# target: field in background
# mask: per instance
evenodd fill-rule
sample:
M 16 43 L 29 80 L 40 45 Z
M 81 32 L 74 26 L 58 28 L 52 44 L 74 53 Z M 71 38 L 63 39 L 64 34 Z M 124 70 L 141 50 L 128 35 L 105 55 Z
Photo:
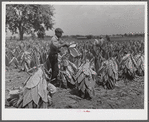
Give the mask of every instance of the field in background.
M 140 40 L 144 40 L 144 37 L 139 36 L 137 37 L 111 37 L 111 41 L 127 41 L 132 40 L 136 41 Z
M 142 36 L 126 36 L 128 37 L 125 36 L 123 37 L 110 37 L 110 39 L 112 42 L 115 41 L 121 42 L 122 40 L 122 42 L 125 41 L 133 40 L 136 41 L 140 40 L 144 40 L 144 37 Z M 85 39 L 78 39 L 74 37 L 62 37 L 63 40 L 70 41 L 74 41 L 78 42 L 83 41 L 83 42 L 87 41 L 91 41 L 91 42 L 95 40 L 93 39 L 99 39 L 99 38 Z M 44 39 L 40 39 L 36 38 L 37 40 L 44 41 L 42 40 L 46 41 L 50 41 L 51 37 L 45 37 Z M 19 41 L 19 39 L 7 39 L 7 41 L 15 42 Z M 30 37 L 26 37 L 25 36 L 24 41 L 30 40 L 32 38 Z

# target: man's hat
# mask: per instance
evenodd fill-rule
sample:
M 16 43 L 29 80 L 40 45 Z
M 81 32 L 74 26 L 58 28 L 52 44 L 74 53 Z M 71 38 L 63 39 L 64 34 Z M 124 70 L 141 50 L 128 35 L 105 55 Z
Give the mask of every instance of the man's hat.
M 55 32 L 59 32 L 64 33 L 62 29 L 61 28 L 57 28 L 56 27 Z

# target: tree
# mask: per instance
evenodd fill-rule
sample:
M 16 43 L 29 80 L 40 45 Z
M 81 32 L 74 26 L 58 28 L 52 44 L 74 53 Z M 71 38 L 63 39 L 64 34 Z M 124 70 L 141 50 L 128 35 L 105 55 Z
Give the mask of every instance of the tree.
M 34 39 L 35 41 L 36 37 L 35 33 L 31 30 L 31 37 L 33 41 Z
M 106 37 L 107 41 L 111 42 L 109 41 L 111 41 L 109 36 L 107 34 Z
M 43 26 L 41 24 L 40 26 L 37 34 L 38 36 L 38 38 L 44 39 L 45 34 L 45 30 Z
M 86 35 L 87 39 L 92 39 L 94 37 L 91 35 L 87 35 L 87 37 Z
M 125 33 L 124 36 L 127 36 L 127 33 Z
M 42 5 L 34 4 L 36 5 L 22 4 L 12 4 L 10 5 L 6 5 L 6 28 L 7 28 L 13 33 L 11 34 L 18 33 L 19 31 L 20 40 L 23 40 L 23 36 L 26 32 L 26 34 L 30 34 L 31 33 L 31 29 L 34 29 L 34 32 L 38 32 L 41 26 L 39 25 L 43 25 L 44 29 L 47 30 L 52 29 L 54 24 L 52 18 L 52 17 L 54 14 L 54 9 L 52 5 Z

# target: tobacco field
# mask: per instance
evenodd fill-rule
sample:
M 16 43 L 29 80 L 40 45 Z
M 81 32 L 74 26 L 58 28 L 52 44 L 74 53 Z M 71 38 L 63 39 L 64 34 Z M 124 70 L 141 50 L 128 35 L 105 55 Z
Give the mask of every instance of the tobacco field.
M 144 53 L 144 41 L 143 37 L 141 38 L 135 37 L 132 39 L 128 39 L 124 37 L 121 37 L 121 40 L 101 41 L 98 39 L 83 39 L 85 40 L 70 38 L 64 38 L 68 43 L 76 44 L 75 47 L 63 48 L 58 56 L 59 66 L 60 71 L 58 77 L 60 79 L 56 85 L 56 91 L 50 91 L 48 83 L 52 83 L 51 74 L 51 67 L 48 59 L 50 39 L 42 40 L 37 40 L 29 39 L 21 41 L 13 40 L 6 40 L 5 45 L 5 103 L 5 107 L 9 109 L 14 108 L 18 109 L 21 108 L 45 108 L 49 109 L 53 108 L 70 109 L 144 109 L 144 60 L 145 62 Z

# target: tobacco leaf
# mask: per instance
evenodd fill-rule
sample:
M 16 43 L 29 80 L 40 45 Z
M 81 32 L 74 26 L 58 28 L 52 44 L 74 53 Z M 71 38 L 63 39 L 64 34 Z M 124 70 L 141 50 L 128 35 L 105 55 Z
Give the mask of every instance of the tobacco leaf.
M 6 66 L 9 66 L 9 61 L 10 61 L 7 55 L 5 55 L 5 62 Z
M 92 79 L 88 77 L 85 77 L 85 83 L 88 88 L 91 89 L 95 86 L 95 81 Z
M 42 77 L 43 72 L 41 68 L 39 68 L 34 74 L 34 75 L 30 77 L 30 78 L 27 82 L 26 86 L 24 87 L 28 88 L 32 88 L 38 85 L 40 81 L 40 80 Z
M 74 57 L 76 57 L 80 55 L 80 54 L 76 48 L 69 48 L 70 54 Z
M 85 77 L 84 73 L 82 73 L 78 78 L 77 82 L 79 83 L 82 82 L 82 81 Z
M 23 107 L 27 105 L 28 103 L 32 101 L 31 89 L 27 89 L 27 87 L 23 93 Z
M 37 105 L 39 101 L 40 96 L 38 94 L 38 86 L 35 87 L 31 89 L 32 98 L 35 104 Z
M 76 73 L 75 78 L 76 80 L 82 73 L 82 69 L 81 69 Z
M 84 94 L 85 92 L 85 88 L 86 90 L 85 84 L 85 80 L 83 80 L 80 84 L 78 88 L 80 89 L 78 90 L 81 90 Z
M 38 85 L 38 93 L 40 97 L 41 97 L 43 101 L 47 102 L 47 92 L 48 94 L 47 88 L 47 84 L 45 79 L 41 79 Z

